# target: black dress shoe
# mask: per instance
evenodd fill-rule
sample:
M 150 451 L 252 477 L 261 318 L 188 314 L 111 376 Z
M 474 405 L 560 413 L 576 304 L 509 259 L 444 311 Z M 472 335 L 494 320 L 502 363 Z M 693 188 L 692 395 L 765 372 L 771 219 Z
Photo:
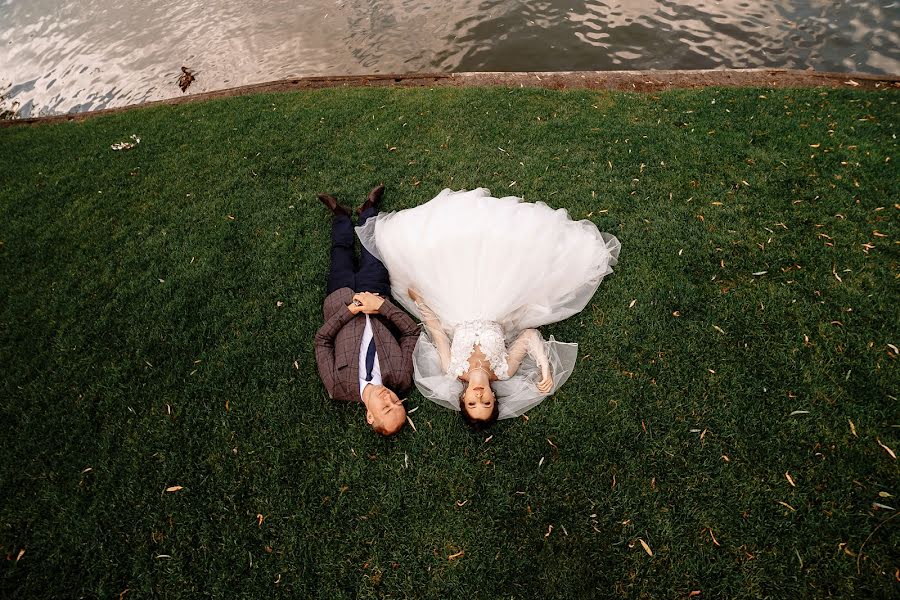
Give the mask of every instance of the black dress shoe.
M 343 214 L 349 217 L 351 213 L 350 209 L 338 203 L 338 202 L 333 196 L 326 194 L 318 194 L 317 196 L 322 203 L 335 215 Z
M 372 190 L 369 194 L 367 199 L 360 207 L 357 211 L 359 215 L 366 210 L 377 205 L 384 193 L 385 189 L 384 183 L 372 189 Z

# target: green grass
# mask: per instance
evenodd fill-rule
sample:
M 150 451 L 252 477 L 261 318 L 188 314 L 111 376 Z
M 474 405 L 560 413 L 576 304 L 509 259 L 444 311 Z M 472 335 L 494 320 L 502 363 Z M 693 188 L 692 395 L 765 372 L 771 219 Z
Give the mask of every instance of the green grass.
M 900 588 L 900 519 L 872 502 L 900 508 L 898 465 L 878 443 L 900 451 L 897 355 L 899 336 L 897 92 L 708 89 L 647 95 L 514 89 L 344 89 L 252 97 L 132 111 L 75 123 L 0 129 L 0 596 L 22 598 L 129 598 L 574 598 L 579 597 L 710 598 L 891 597 Z M 621 261 L 584 312 L 544 331 L 580 344 L 580 363 L 567 385 L 524 418 L 499 423 L 488 436 L 469 433 L 457 415 L 411 396 L 417 430 L 383 440 L 367 429 L 361 407 L 331 403 L 317 377 L 312 349 L 324 295 L 330 220 L 314 194 L 325 190 L 354 205 L 378 182 L 386 182 L 385 210 L 419 205 L 441 189 L 482 187 L 564 207 L 622 240 Z M 130 152 L 109 149 L 133 133 L 142 141 Z

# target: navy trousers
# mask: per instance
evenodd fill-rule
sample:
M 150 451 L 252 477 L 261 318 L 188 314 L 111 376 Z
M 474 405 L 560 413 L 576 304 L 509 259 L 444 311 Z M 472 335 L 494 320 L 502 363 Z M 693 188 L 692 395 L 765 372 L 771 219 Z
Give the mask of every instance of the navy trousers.
M 355 292 L 376 292 L 386 297 L 390 295 L 389 274 L 384 265 L 362 246 L 358 263 L 355 254 L 355 236 L 351 219 L 345 215 L 339 214 L 334 217 L 332 226 L 331 263 L 326 292 L 328 294 L 347 286 Z M 359 225 L 364 225 L 367 219 L 377 214 L 377 208 L 371 207 L 360 214 Z

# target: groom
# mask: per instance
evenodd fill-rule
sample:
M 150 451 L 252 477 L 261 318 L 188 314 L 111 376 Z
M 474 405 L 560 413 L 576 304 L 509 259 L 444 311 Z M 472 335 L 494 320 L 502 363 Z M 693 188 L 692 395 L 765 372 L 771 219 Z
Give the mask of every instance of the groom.
M 404 394 L 411 389 L 413 372 L 412 355 L 419 333 L 417 324 L 405 313 L 388 300 L 390 289 L 388 271 L 380 261 L 362 247 L 358 267 L 354 254 L 355 241 L 350 209 L 340 205 L 334 197 L 319 193 L 319 198 L 333 214 L 331 253 L 331 264 L 323 310 L 325 322 L 315 335 L 316 362 L 321 379 L 332 399 L 364 403 L 367 422 L 378 433 L 387 436 L 397 433 L 405 423 L 406 411 L 398 394 Z M 377 214 L 377 206 L 385 187 L 381 185 L 371 191 L 367 200 L 358 210 L 360 227 L 368 218 Z

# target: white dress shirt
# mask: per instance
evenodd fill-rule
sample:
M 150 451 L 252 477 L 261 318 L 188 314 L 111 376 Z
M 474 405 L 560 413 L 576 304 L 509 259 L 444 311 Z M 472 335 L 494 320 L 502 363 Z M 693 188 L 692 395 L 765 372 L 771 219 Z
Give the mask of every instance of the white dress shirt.
M 377 351 L 377 345 L 375 355 L 371 381 L 366 381 L 366 376 L 367 372 L 366 365 L 366 355 L 370 342 L 373 338 L 373 331 L 371 325 L 370 316 L 366 313 L 366 326 L 361 341 L 359 353 L 359 374 L 360 394 L 361 398 L 363 391 L 368 384 L 382 385 L 381 371 Z

